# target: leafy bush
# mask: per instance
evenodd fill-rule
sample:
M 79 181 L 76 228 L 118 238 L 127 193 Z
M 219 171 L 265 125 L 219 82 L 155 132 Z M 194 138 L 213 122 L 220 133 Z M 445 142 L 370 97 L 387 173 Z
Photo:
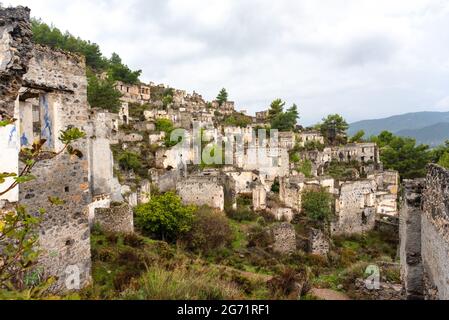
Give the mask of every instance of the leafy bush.
M 308 191 L 302 194 L 302 209 L 305 214 L 311 219 L 317 221 L 327 221 L 332 213 L 331 206 L 332 196 L 327 192 L 323 188 L 319 191 Z
M 239 222 L 248 221 L 254 221 L 256 220 L 258 216 L 255 212 L 248 208 L 238 208 L 240 209 L 232 210 L 228 210 L 227 213 L 228 217 L 234 220 Z
M 127 151 L 126 151 L 120 155 L 118 159 L 119 164 L 121 169 L 129 171 L 130 170 L 138 171 L 142 166 L 139 155 L 135 153 Z
M 234 113 L 234 114 L 230 116 L 225 119 L 224 124 L 227 126 L 232 126 L 245 128 L 252 123 L 252 121 L 251 117 L 249 117 L 243 114 L 239 113 Z
M 170 241 L 176 240 L 177 238 L 190 231 L 192 227 L 194 217 L 194 213 L 196 209 L 194 206 L 184 206 L 181 201 L 181 198 L 174 193 L 170 192 L 162 195 L 152 197 L 149 203 L 140 205 L 135 208 L 136 224 L 142 231 L 159 239 Z
M 290 268 L 286 268 L 280 275 L 275 277 L 268 282 L 268 285 L 273 296 L 279 298 L 285 297 L 296 300 L 299 297 L 307 293 L 310 289 L 309 281 L 308 276 L 306 272 L 298 273 L 297 271 Z
M 326 146 L 318 141 L 309 141 L 305 143 L 303 148 L 301 149 L 308 151 L 313 151 L 317 150 L 323 152 Z
M 274 240 L 269 230 L 263 226 L 257 225 L 253 227 L 252 227 L 249 234 L 248 239 L 248 247 L 256 247 L 265 249 L 274 243 Z
M 227 246 L 233 241 L 232 232 L 228 220 L 222 212 L 206 207 L 201 207 L 195 214 L 195 216 L 191 230 L 187 233 L 183 239 L 186 243 L 188 248 L 193 251 L 197 251 L 207 253 Z
M 312 163 L 310 160 L 306 160 L 304 161 L 300 161 L 300 163 L 298 165 L 297 169 L 299 172 L 304 174 L 306 178 L 311 178 L 312 176 Z
M 174 128 L 173 122 L 168 119 L 158 119 L 156 122 L 156 130 L 162 132 L 169 134 Z
M 351 180 L 357 178 L 360 174 L 360 165 L 357 161 L 353 161 L 349 163 L 344 162 L 332 161 L 325 169 L 325 174 L 330 176 L 337 180 Z

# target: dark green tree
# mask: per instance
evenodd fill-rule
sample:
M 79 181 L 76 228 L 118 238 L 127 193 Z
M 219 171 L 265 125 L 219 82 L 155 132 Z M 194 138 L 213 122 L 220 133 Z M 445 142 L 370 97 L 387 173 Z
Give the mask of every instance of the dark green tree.
M 99 79 L 96 75 L 88 71 L 88 87 L 87 91 L 88 95 L 88 100 L 91 107 L 105 109 L 117 114 L 121 105 L 120 99 L 122 95 L 115 87 L 115 81 L 108 77 L 104 80 Z
M 349 126 L 345 119 L 341 115 L 337 114 L 332 114 L 323 119 L 320 128 L 322 135 L 326 138 L 329 143 L 333 144 L 346 143 L 346 131 L 348 130 Z
M 270 122 L 272 129 L 276 129 L 283 132 L 290 131 L 294 130 L 297 124 L 299 118 L 299 114 L 298 109 L 296 104 L 295 104 L 285 112 L 283 112 L 283 107 L 286 105 L 280 100 L 276 100 L 272 105 L 270 111 L 273 116 Z
M 226 89 L 224 87 L 219 93 L 216 99 L 220 106 L 221 106 L 228 101 L 228 94 Z
M 122 60 L 118 54 L 114 53 L 109 61 L 109 70 L 108 72 L 111 78 L 117 81 L 121 81 L 128 84 L 136 84 L 139 82 L 139 78 L 142 72 L 141 70 L 133 71 L 127 66 L 123 64 Z
M 449 153 L 449 140 L 447 140 L 444 145 L 442 145 L 431 150 L 431 158 L 432 162 L 436 163 L 439 162 L 445 153 Z
M 394 138 L 394 136 L 391 132 L 385 131 L 382 132 L 378 135 L 380 136 L 374 136 L 370 138 L 370 141 L 373 142 L 377 143 L 377 145 L 381 148 L 385 147 L 385 146 L 389 145 Z
M 104 58 L 98 45 L 81 39 L 74 36 L 67 32 L 63 34 L 58 28 L 46 24 L 40 20 L 32 19 L 33 42 L 74 53 L 80 54 L 85 56 L 87 66 L 97 71 L 102 71 L 107 69 L 108 65 L 107 59 Z
M 363 130 L 358 131 L 352 138 L 351 136 L 350 142 L 353 143 L 362 142 L 363 140 L 364 135 L 365 137 L 365 131 Z
M 431 154 L 427 145 L 416 145 L 416 140 L 409 138 L 405 138 L 394 136 L 388 144 L 381 148 L 381 159 L 386 169 L 390 169 L 397 170 L 400 174 L 402 179 L 412 179 L 426 176 L 426 166 L 431 160 Z
M 281 99 L 276 99 L 271 103 L 269 111 L 268 119 L 270 122 L 274 121 L 274 119 L 283 113 L 285 104 Z

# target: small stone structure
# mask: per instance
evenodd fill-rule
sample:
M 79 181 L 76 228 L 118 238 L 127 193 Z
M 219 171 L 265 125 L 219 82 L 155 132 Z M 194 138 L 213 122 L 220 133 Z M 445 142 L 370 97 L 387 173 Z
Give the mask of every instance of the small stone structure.
M 319 229 L 313 229 L 313 227 L 310 231 L 309 236 L 309 251 L 311 254 L 326 257 L 328 254 L 330 250 L 330 244 L 329 239 L 323 231 Z
M 188 204 L 194 204 L 200 206 L 206 205 L 212 208 L 214 208 L 224 211 L 225 201 L 224 187 L 218 177 L 210 176 L 193 176 L 177 183 L 177 192 L 182 199 L 183 203 Z
M 272 227 L 271 232 L 273 236 L 274 242 L 273 247 L 273 251 L 279 253 L 284 254 L 288 254 L 296 251 L 296 232 L 293 226 L 289 223 L 281 223 Z
M 113 205 L 109 208 L 97 208 L 95 211 L 95 216 L 94 223 L 99 225 L 103 230 L 108 232 L 129 233 L 134 233 L 133 216 L 133 212 L 129 204 L 124 203 L 116 206 Z
M 305 130 L 300 133 L 300 137 L 299 142 L 300 146 L 304 148 L 307 143 L 318 143 L 324 145 L 325 141 L 324 137 L 320 132 L 312 130 Z

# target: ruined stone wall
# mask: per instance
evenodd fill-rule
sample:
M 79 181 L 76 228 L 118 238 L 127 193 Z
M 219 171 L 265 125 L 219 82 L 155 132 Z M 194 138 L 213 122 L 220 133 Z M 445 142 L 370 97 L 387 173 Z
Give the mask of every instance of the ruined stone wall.
M 271 233 L 274 240 L 273 251 L 278 253 L 285 254 L 291 253 L 295 251 L 297 247 L 296 246 L 296 232 L 292 224 L 285 222 L 286 223 L 275 224 L 271 229 Z
M 31 41 L 32 35 L 29 21 L 30 9 L 22 7 L 15 8 L 0 8 L 0 120 L 18 118 L 18 111 L 15 112 L 15 102 L 22 84 L 23 75 L 28 71 L 28 64 L 31 57 L 33 45 Z M 0 127 L 0 172 L 18 173 L 18 166 L 19 138 L 18 129 L 19 125 L 16 121 L 15 123 L 4 127 Z M 4 195 L 2 198 L 11 202 L 18 202 L 18 190 L 17 188 Z M 13 180 L 9 177 L 4 184 L 0 185 L 0 192 L 13 183 Z
M 445 300 L 449 299 L 449 171 L 442 168 L 436 165 L 430 165 L 426 179 L 426 187 L 424 193 L 423 212 L 421 224 L 422 257 L 425 277 L 431 287 L 426 287 L 428 298 L 434 296 Z M 437 290 L 432 293 L 432 289 Z
M 328 237 L 322 230 L 318 229 L 313 229 L 313 227 L 310 231 L 309 236 L 309 252 L 314 255 L 323 256 L 327 256 L 330 250 L 330 242 Z
M 80 275 L 80 286 L 85 287 L 90 281 L 91 275 L 89 214 L 88 205 L 92 202 L 89 179 L 89 164 L 87 142 L 86 137 L 73 145 L 83 153 L 82 159 L 64 153 L 53 159 L 37 163 L 33 170 L 36 180 L 21 185 L 19 189 L 19 201 L 33 214 L 41 208 L 47 210 L 40 228 L 39 245 L 41 252 L 39 261 L 46 275 L 56 276 L 58 280 L 53 290 L 65 290 L 68 277 L 75 269 Z M 29 71 L 24 77 L 23 84 L 25 88 L 33 90 L 39 93 L 41 120 L 41 137 L 47 139 L 46 148 L 55 151 L 61 150 L 63 144 L 58 140 L 59 132 L 69 126 L 74 126 L 85 132 L 89 132 L 88 122 L 87 83 L 84 58 L 38 46 L 33 49 L 33 57 L 29 63 Z M 49 202 L 49 197 L 58 198 L 64 202 L 57 207 Z M 26 142 L 20 130 L 22 144 Z
M 385 172 L 380 172 L 368 177 L 370 179 L 375 179 L 377 186 L 378 191 L 376 194 L 376 210 L 377 214 L 387 215 L 392 216 L 398 216 L 398 202 L 397 204 L 399 189 L 399 173 L 396 171 L 383 171 Z
M 400 237 L 401 243 L 400 250 L 402 278 L 408 298 L 412 298 L 438 299 L 449 300 L 449 171 L 437 165 L 429 165 L 427 176 L 425 180 L 405 181 L 404 186 L 404 199 L 400 216 Z
M 362 180 L 358 181 L 354 181 L 346 182 L 341 185 L 338 197 L 336 201 L 335 210 L 336 217 L 331 226 L 331 231 L 333 235 L 361 233 L 374 229 L 376 218 L 376 199 L 375 194 L 377 187 L 374 180 Z
M 191 204 L 199 206 L 206 205 L 212 208 L 215 208 L 220 210 L 224 210 L 225 201 L 224 188 L 219 178 L 217 177 L 190 177 L 177 183 L 177 192 L 185 204 Z
M 112 137 L 113 124 L 111 115 L 109 112 L 101 110 L 95 110 L 91 112 L 89 139 L 89 162 L 91 189 L 94 196 L 105 194 L 109 194 L 112 202 L 120 202 L 124 200 L 121 194 L 121 188 L 118 179 L 114 177 L 113 170 L 114 161 L 112 152 L 110 148 L 110 141 Z
M 112 206 L 109 208 L 97 208 L 95 211 L 95 216 L 94 223 L 99 225 L 103 230 L 109 232 L 130 233 L 134 233 L 133 212 L 129 204 L 124 203 L 118 206 Z
M 29 24 L 30 12 L 29 8 L 20 7 L 15 8 L 0 8 L 0 119 L 5 118 L 11 118 L 14 113 L 14 104 L 19 90 L 22 86 L 22 77 L 28 70 L 28 64 L 29 60 L 32 56 L 32 51 L 33 45 L 31 40 L 32 38 L 31 25 Z

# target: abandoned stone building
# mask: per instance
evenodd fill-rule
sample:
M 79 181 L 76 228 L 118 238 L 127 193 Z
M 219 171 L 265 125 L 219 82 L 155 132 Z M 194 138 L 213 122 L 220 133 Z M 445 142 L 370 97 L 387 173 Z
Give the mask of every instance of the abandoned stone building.
M 307 143 L 318 143 L 324 145 L 325 142 L 324 137 L 320 132 L 312 130 L 303 130 L 299 135 L 299 143 L 301 147 L 305 147 Z
M 332 194 L 335 199 L 335 215 L 331 225 L 331 233 L 335 235 L 361 233 L 374 229 L 376 221 L 381 215 L 387 215 L 396 216 L 398 211 L 396 202 L 399 185 L 399 177 L 397 172 L 391 171 L 386 171 L 377 173 L 364 180 L 344 181 L 337 181 L 330 177 L 321 176 L 319 177 L 308 179 L 302 176 L 291 176 L 280 180 L 280 201 L 287 207 L 299 212 L 302 210 L 302 195 L 306 192 L 312 190 L 324 190 Z
M 23 147 L 30 147 L 37 140 L 45 140 L 44 151 L 56 153 L 55 157 L 37 162 L 32 173 L 36 179 L 21 185 L 5 195 L 0 199 L 3 206 L 16 203 L 26 206 L 30 213 L 34 214 L 43 209 L 46 213 L 39 229 L 39 269 L 42 277 L 51 276 L 58 278 L 53 290 L 67 290 L 67 279 L 74 274 L 79 274 L 79 287 L 84 287 L 91 282 L 90 227 L 96 207 L 107 208 L 111 201 L 121 200 L 118 183 L 114 178 L 112 172 L 112 156 L 109 147 L 110 132 L 118 118 L 108 116 L 105 112 L 91 111 L 87 101 L 87 84 L 85 58 L 79 56 L 37 45 L 31 44 L 30 11 L 26 7 L 0 9 L 0 29 L 2 48 L 0 53 L 1 69 L 2 118 L 13 117 L 17 119 L 13 124 L 0 128 L 0 171 L 18 174 L 25 165 L 19 161 L 19 150 Z M 80 157 L 61 152 L 64 146 L 58 138 L 61 131 L 70 127 L 75 127 L 86 133 L 86 137 L 78 141 L 73 146 L 82 152 Z M 49 201 L 50 197 L 60 199 L 61 205 L 55 205 Z M 11 183 L 10 179 L 2 187 Z
M 116 88 L 122 95 L 121 100 L 124 102 L 129 103 L 142 104 L 149 103 L 151 99 L 151 90 L 150 86 L 144 84 L 140 84 L 132 85 L 121 82 L 122 81 L 116 81 Z
M 59 132 L 70 126 L 75 126 L 83 130 L 88 130 L 87 80 L 85 74 L 85 63 L 84 58 L 35 45 L 27 48 L 27 52 L 19 51 L 14 46 L 22 42 L 26 44 L 29 40 L 29 9 L 19 7 L 15 9 L 2 9 L 0 15 L 4 23 L 0 28 L 3 43 L 1 75 L 14 72 L 13 62 L 23 61 L 24 74 L 14 80 L 21 85 L 11 88 L 8 93 L 11 97 L 15 96 L 14 113 L 18 120 L 13 124 L 3 128 L 0 137 L 2 149 L 1 154 L 9 157 L 1 160 L 0 171 L 19 172 L 23 166 L 18 160 L 18 150 L 24 146 L 29 146 L 37 139 L 46 139 L 45 150 L 57 152 L 64 147 L 58 139 Z M 93 200 L 89 182 L 89 168 L 87 140 L 76 143 L 84 156 L 82 160 L 64 153 L 53 159 L 38 162 L 32 171 L 36 179 L 17 188 L 14 193 L 4 197 L 11 202 L 19 202 L 27 207 L 31 214 L 42 208 L 47 212 L 41 225 L 39 236 L 39 245 L 42 252 L 40 256 L 40 264 L 45 275 L 57 276 L 59 280 L 55 286 L 59 289 L 64 288 L 67 270 L 79 270 L 81 286 L 85 286 L 90 280 L 90 234 L 88 216 L 88 205 Z M 48 201 L 49 196 L 60 198 L 65 203 L 60 206 L 54 206 Z
M 269 115 L 269 111 L 263 111 L 259 112 L 256 112 L 256 117 L 257 123 L 266 123 L 268 120 Z
M 430 165 L 426 179 L 411 180 L 404 183 L 403 205 L 400 214 L 400 251 L 402 278 L 408 299 L 438 299 L 445 300 L 449 299 L 449 176 L 449 171 L 436 165 Z

